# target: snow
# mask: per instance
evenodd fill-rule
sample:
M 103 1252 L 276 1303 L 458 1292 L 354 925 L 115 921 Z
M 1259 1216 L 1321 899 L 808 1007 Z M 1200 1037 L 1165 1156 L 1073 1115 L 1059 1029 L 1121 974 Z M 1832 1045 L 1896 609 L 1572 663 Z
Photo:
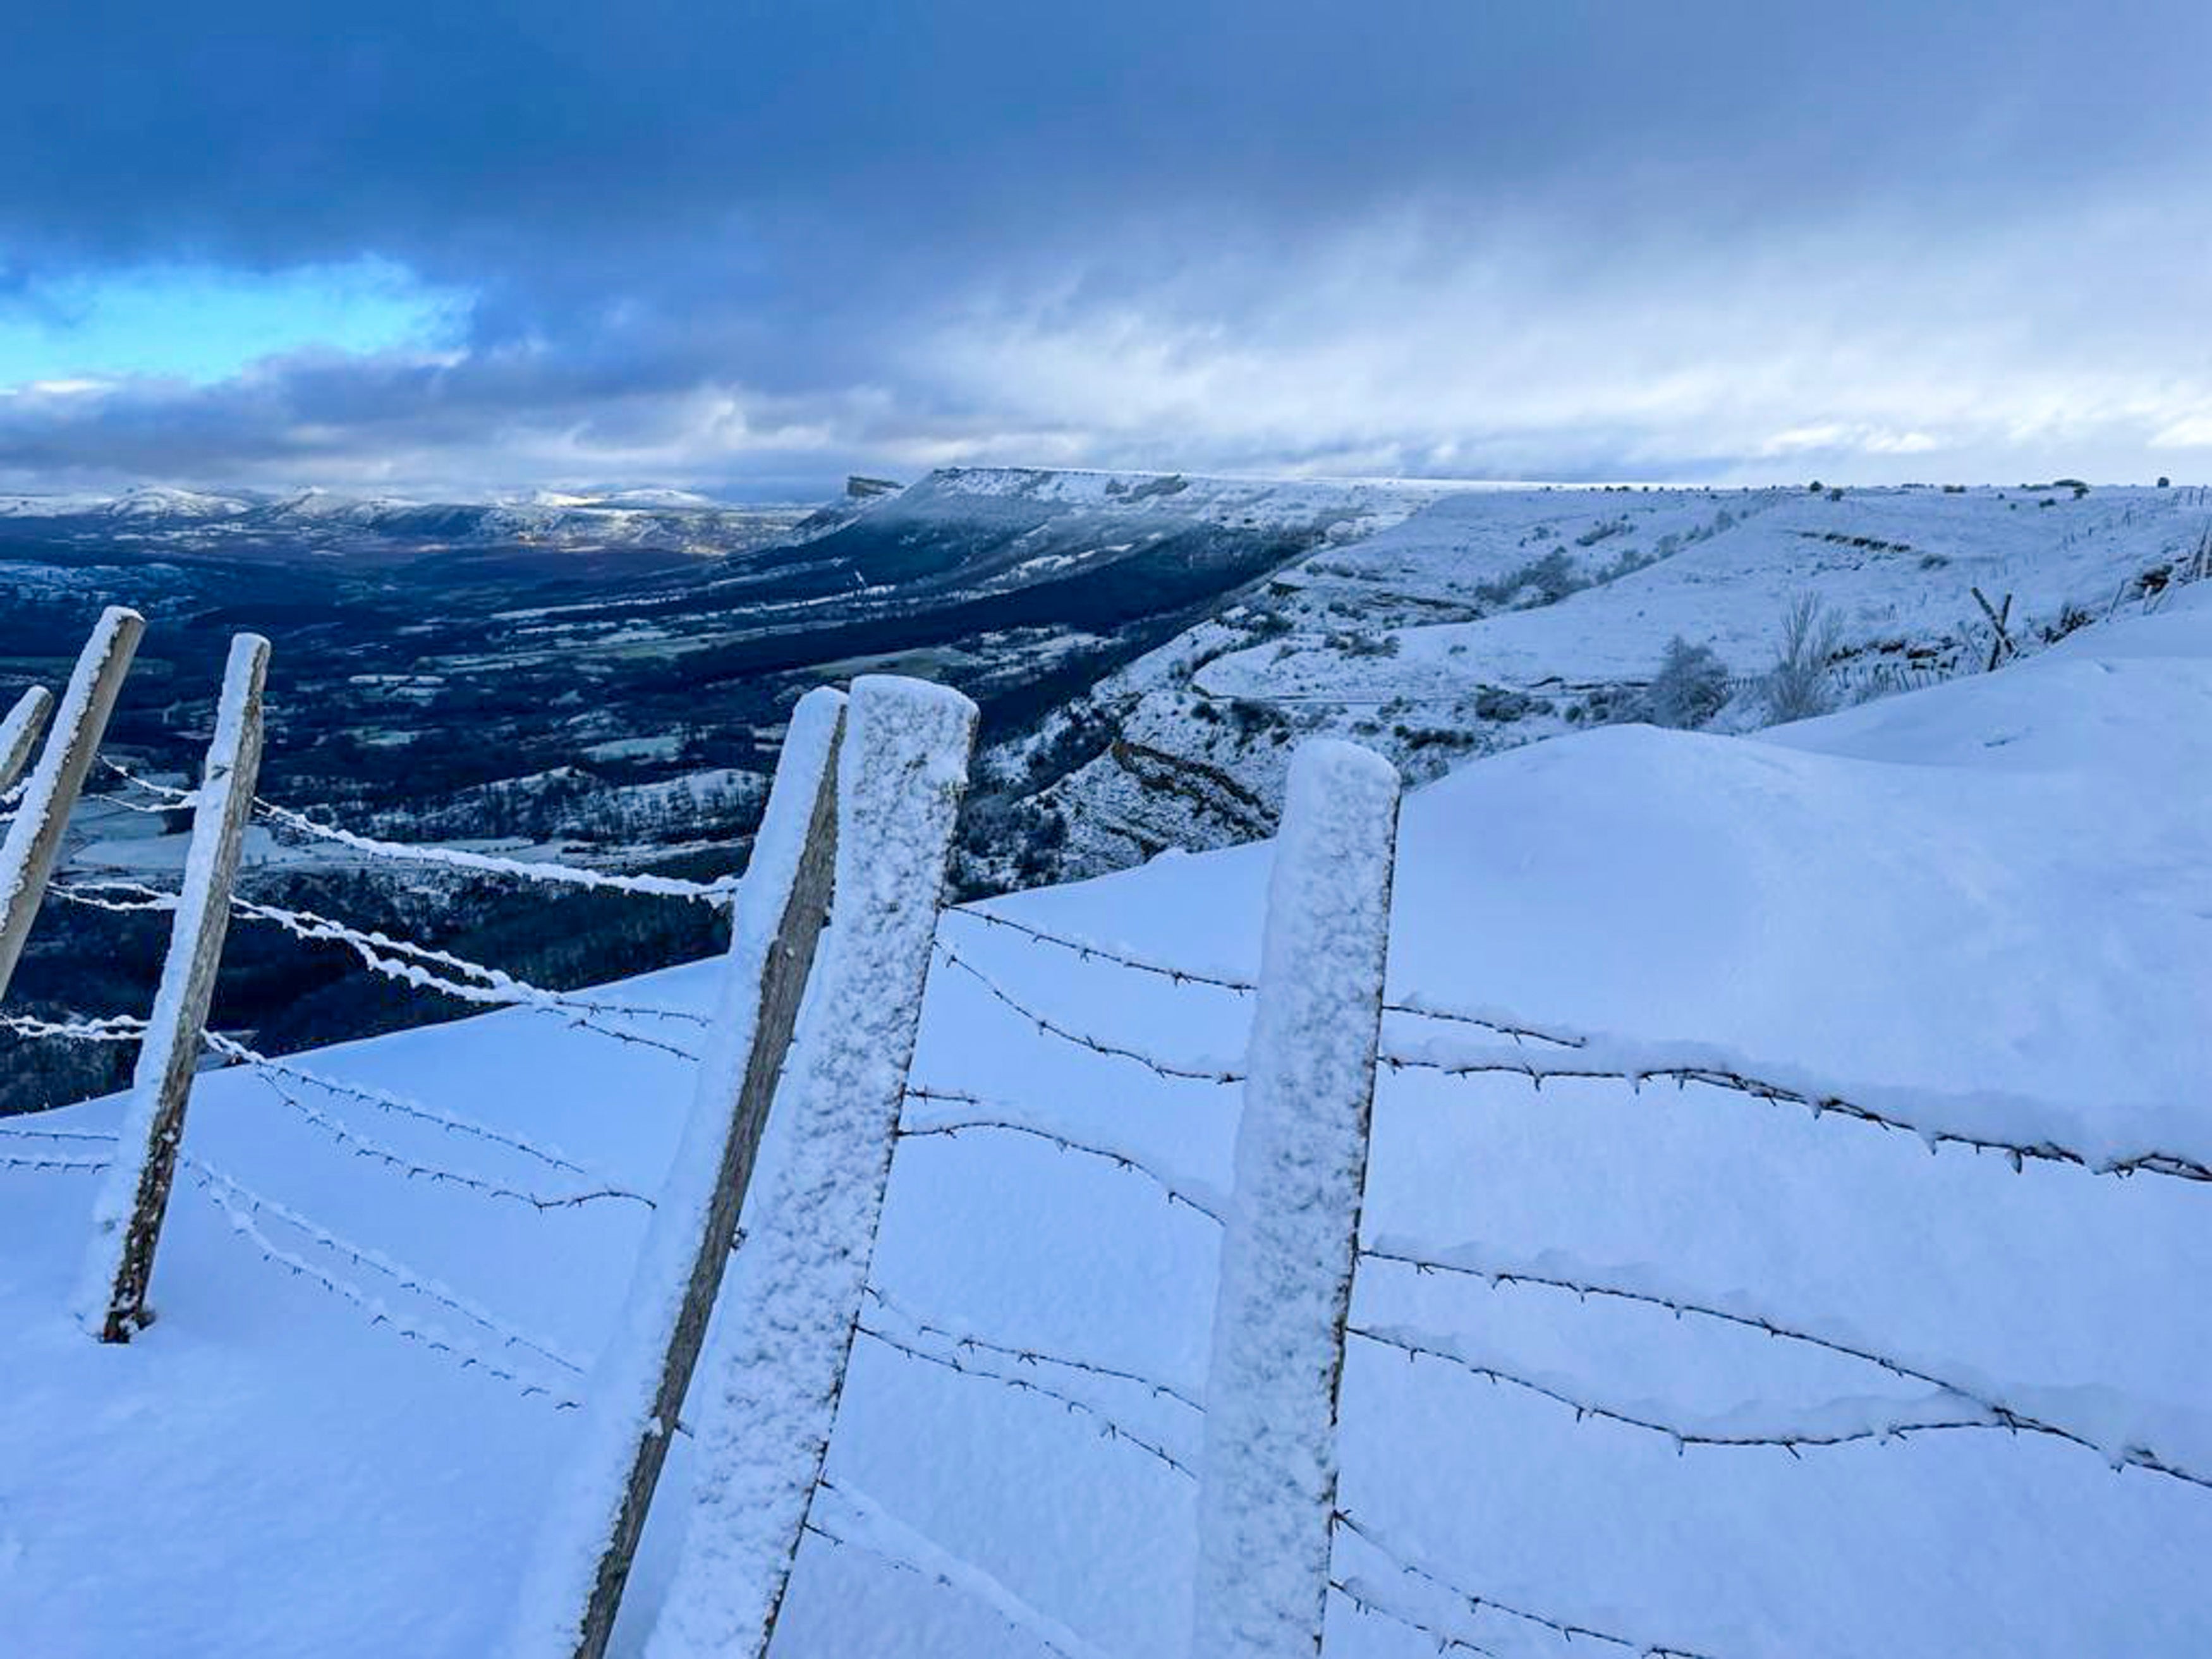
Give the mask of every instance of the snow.
M 1326 1605 L 1336 1481 L 1336 1419 L 1345 1320 L 1352 1293 L 1385 967 L 1399 780 L 1386 761 L 1350 744 L 1321 739 L 1295 761 L 1270 884 L 1269 912 L 1235 1156 L 1236 1182 L 1220 1257 L 1199 1499 L 1194 1653 L 1214 1659 L 1305 1659 L 1317 1650 Z
M 876 1239 L 915 1036 L 942 883 L 977 711 L 958 693 L 923 683 L 866 676 L 853 684 L 848 733 L 839 757 L 839 813 L 834 918 L 793 1060 L 776 1103 L 792 1144 L 790 1156 L 750 1213 L 746 1253 L 758 1290 L 726 1305 L 721 1344 L 708 1354 L 701 1421 L 700 1479 L 684 1553 L 648 1652 L 670 1657 L 763 1652 L 776 1620 L 836 1419 Z
M 1856 1087 L 2025 1097 L 2105 1137 L 2149 1107 L 2203 1145 L 2212 1054 L 2212 608 L 2198 586 L 2008 666 L 1750 738 L 1608 727 L 1481 759 L 1406 797 L 1393 912 L 1392 997 L 1498 1010 L 1646 1046 L 1694 1042 Z M 504 1633 L 537 1527 L 580 1449 L 576 1378 L 263 1211 L 262 1235 L 386 1315 L 269 1261 L 194 1182 L 179 1194 L 162 1251 L 161 1321 L 123 1350 L 93 1344 L 66 1315 L 94 1172 L 2 1167 L 0 1194 L 0 1621 L 25 1653 L 477 1656 Z M 1496 1606 L 1727 1658 L 2111 1653 L 2189 1659 L 2212 1648 L 2212 1498 L 2197 1487 L 2046 1437 L 1973 1430 L 1820 1449 L 1697 1448 L 1356 1340 L 1343 1376 L 1336 1574 L 1386 1607 L 1514 1659 L 1611 1650 Z M 2212 1332 L 2212 1200 L 2201 1183 L 2004 1161 L 1708 1090 L 1401 1072 L 1380 1078 L 1364 1215 L 1370 1240 L 1471 1241 L 1506 1267 L 1547 1259 L 1866 1345 L 2117 1444 L 2197 1456 Z M 815 1522 L 853 1543 L 804 1542 L 776 1631 L 782 1659 L 1036 1659 L 1047 1626 L 1103 1654 L 1182 1653 L 1197 1559 L 1196 1485 L 1134 1443 L 1199 1462 L 1203 1419 L 1143 1382 L 1005 1361 L 961 1373 L 862 1337 L 854 1347 Z M 1205 1393 L 1221 1229 L 1134 1170 L 1026 1134 L 977 1130 L 900 1141 L 868 1276 L 935 1328 Z M 596 1357 L 618 1328 L 647 1212 L 622 1201 L 537 1211 L 359 1158 L 252 1074 L 199 1079 L 189 1150 L 228 1178 L 565 1355 Z M 1366 1258 L 1352 1314 L 1602 1403 L 1648 1402 L 1683 1424 L 1755 1409 L 1759 1427 L 1811 1424 L 1844 1399 L 1904 1404 L 1929 1390 L 1842 1355 L 1619 1299 L 1405 1268 Z M 464 1114 L 648 1193 L 670 1172 L 694 1080 L 684 1063 L 520 1008 L 328 1051 L 310 1069 Z M 915 1082 L 1022 1106 L 1027 1121 L 1127 1155 L 1217 1197 L 1231 1186 L 1238 1093 L 1043 1036 L 967 975 L 932 977 L 915 1058 Z M 1009 919 L 1255 978 L 1273 849 L 1254 846 L 994 902 Z M 1235 1052 L 1253 999 L 1146 976 L 956 917 L 945 928 L 961 953 L 1054 1021 L 1158 1054 Z M 705 1460 L 678 1436 L 616 1644 L 635 1656 L 668 1597 Z M 1328 1659 L 1413 1659 L 1437 1640 L 1334 1595 Z M 759 1204 L 732 1265 L 715 1352 L 738 1352 L 763 1287 Z M 709 1011 L 720 980 L 707 963 L 619 987 L 618 1000 Z M 385 1113 L 376 1137 L 424 1165 L 455 1158 L 453 1130 Z M 758 1189 L 776 1191 L 808 1152 L 787 1099 L 763 1149 Z M 520 1188 L 549 1178 L 520 1152 L 470 1138 L 468 1168 Z M 549 1400 L 396 1330 L 404 1325 L 557 1387 Z M 112 1132 L 113 1099 L 39 1119 L 43 1133 Z M 1431 1020 L 1390 1014 L 1387 1046 L 1444 1041 Z M 1392 1562 L 1395 1556 L 1491 1599 L 1482 1613 Z M 963 1350 L 884 1316 L 902 1342 L 950 1360 Z M 837 1495 L 860 1494 L 902 1530 L 877 1529 Z M 1089 1413 L 981 1372 L 1060 1388 Z M 376 1109 L 328 1098 L 349 1125 Z

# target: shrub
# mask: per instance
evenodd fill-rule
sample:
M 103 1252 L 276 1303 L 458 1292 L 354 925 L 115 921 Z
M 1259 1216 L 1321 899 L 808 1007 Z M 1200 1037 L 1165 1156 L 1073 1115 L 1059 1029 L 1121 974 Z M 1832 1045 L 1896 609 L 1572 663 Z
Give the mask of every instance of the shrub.
M 1693 645 L 1678 635 L 1669 642 L 1660 667 L 1644 695 L 1644 716 L 1654 725 L 1679 729 L 1694 729 L 1708 723 L 1727 702 L 1729 695 L 1727 667 L 1708 645 Z
M 1765 679 L 1765 699 L 1771 719 L 1779 724 L 1829 713 L 1835 702 L 1827 668 L 1840 643 L 1838 624 L 1825 610 L 1817 594 L 1806 593 L 1795 599 L 1785 614 L 1776 661 Z

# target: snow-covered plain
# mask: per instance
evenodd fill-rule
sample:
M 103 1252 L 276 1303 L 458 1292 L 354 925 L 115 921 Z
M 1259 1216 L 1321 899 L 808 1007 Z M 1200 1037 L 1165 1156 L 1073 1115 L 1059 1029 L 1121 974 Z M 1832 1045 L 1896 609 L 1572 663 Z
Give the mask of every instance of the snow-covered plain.
M 477 1655 L 491 1650 L 580 1414 L 561 1408 L 613 1326 L 645 1208 L 632 1199 L 541 1211 L 512 1193 L 658 1188 L 680 1130 L 690 1067 L 519 1011 L 334 1049 L 302 1063 L 401 1093 L 533 1143 L 534 1154 L 297 1085 L 307 1116 L 239 1073 L 204 1079 L 154 1292 L 161 1318 L 127 1349 L 92 1344 L 68 1318 L 98 1175 L 0 1166 L 0 1638 L 14 1652 L 116 1655 Z M 1708 1041 L 1833 1078 L 1838 1084 L 2002 1090 L 2052 1103 L 2122 1137 L 2130 1124 L 2212 1148 L 2212 584 L 1995 672 L 1750 738 L 1609 727 L 1482 759 L 1406 799 L 1389 971 L 1393 992 L 1645 1037 Z M 976 1115 L 1050 1127 L 1127 1152 L 1213 1203 L 1229 1178 L 1238 1091 L 1060 1041 L 941 956 L 931 977 L 915 1081 L 1009 1104 L 915 1101 L 885 1210 L 870 1312 L 775 1650 L 789 1656 L 1182 1653 L 1189 1627 L 1198 1451 L 1218 1230 L 1145 1176 L 1028 1135 L 921 1130 Z M 1366 1532 L 1472 1591 L 1631 1640 L 1631 1650 L 1577 1640 L 1492 1609 L 1476 1613 L 1340 1535 L 1336 1571 L 1352 1587 L 1484 1650 L 1504 1656 L 1634 1651 L 1651 1644 L 1713 1656 L 2198 1655 L 2212 1649 L 2212 1492 L 2039 1437 L 1960 1431 L 1812 1450 L 1686 1449 L 1664 1437 L 1577 1414 L 1532 1392 L 1355 1339 L 1344 1376 L 1341 1504 Z M 1948 1149 L 1705 1090 L 1386 1074 L 1380 1085 L 1364 1224 L 1369 1243 L 1680 1290 L 1986 1382 L 2087 1425 L 2095 1438 L 2130 1430 L 2179 1462 L 2212 1468 L 2212 1193 L 2156 1176 L 2118 1179 Z M 1861 1422 L 1926 1389 L 1709 1321 L 1363 1261 L 1354 1322 L 1690 1428 Z M 957 915 L 942 939 L 1023 1004 L 1110 1044 L 1144 1049 L 1182 1070 L 1237 1064 L 1249 999 L 1131 975 Z M 1263 844 L 1000 901 L 1000 913 L 1159 957 L 1249 976 L 1258 958 L 1270 849 Z M 617 1647 L 635 1655 L 665 1592 L 694 1477 L 679 1441 Z M 1398 1659 L 1437 1650 L 1340 1594 L 1330 1604 L 1332 1659 Z M 704 964 L 611 994 L 641 1004 L 703 1010 L 715 976 Z M 959 1347 L 944 1332 L 1098 1362 L 1176 1390 Z M 112 1127 L 112 1100 L 0 1128 L 96 1135 Z M 0 1158 L 96 1157 L 98 1140 L 0 1139 Z M 1394 1015 L 1386 1050 L 1455 1035 Z M 724 1294 L 726 1315 L 756 1293 L 742 1248 Z M 1050 1387 L 1085 1410 L 915 1355 Z M 431 1163 L 479 1176 L 505 1197 L 405 1167 Z M 696 1044 L 683 1023 L 639 1015 L 633 1029 Z

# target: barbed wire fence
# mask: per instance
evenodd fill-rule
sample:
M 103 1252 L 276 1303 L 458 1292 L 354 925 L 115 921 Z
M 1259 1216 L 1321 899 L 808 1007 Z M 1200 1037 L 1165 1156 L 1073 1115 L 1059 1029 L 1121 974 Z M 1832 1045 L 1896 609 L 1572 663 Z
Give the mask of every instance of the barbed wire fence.
M 2148 1437 L 2116 1441 L 2070 1411 L 2063 1392 L 2000 1383 L 1817 1319 L 1582 1262 L 1393 1234 L 1362 1213 L 1363 1170 L 1375 1076 L 1419 1072 L 1447 1082 L 1518 1078 L 1534 1091 L 1553 1082 L 1674 1087 L 1686 1096 L 1801 1109 L 1819 1122 L 1841 1121 L 2002 1159 L 2017 1170 L 2035 1161 L 2087 1175 L 2212 1182 L 2212 1148 L 2136 1143 L 2049 1102 L 1899 1088 L 1854 1089 L 1708 1047 L 1538 1024 L 1498 1008 L 1385 995 L 1379 956 L 1352 1000 L 1371 1003 L 1364 1084 L 1346 1096 L 1358 1167 L 1338 1164 L 1321 1219 L 1343 1243 L 1341 1287 L 1294 1336 L 1324 1345 L 1320 1490 L 1274 1482 L 1277 1496 L 1251 1497 L 1252 1456 L 1234 1437 L 1234 1418 L 1282 1402 L 1217 1352 L 1204 1384 L 1149 1373 L 1121 1356 L 1064 1352 L 942 1316 L 883 1285 L 872 1264 L 873 1229 L 902 1146 L 1015 1136 L 1150 1187 L 1172 1212 L 1220 1231 L 1226 1260 L 1275 1253 L 1271 1271 L 1311 1276 L 1314 1239 L 1286 1243 L 1276 1224 L 1287 1206 L 1174 1167 L 1134 1141 L 1070 1127 L 1070 1114 L 909 1070 L 893 1054 L 889 1107 L 862 1122 L 832 1115 L 862 1171 L 860 1211 L 826 1212 L 787 1201 L 765 1213 L 788 1233 L 816 1235 L 844 1259 L 846 1276 L 827 1286 L 804 1262 L 785 1262 L 785 1282 L 828 1339 L 823 1380 L 805 1425 L 775 1418 L 781 1402 L 747 1395 L 755 1362 L 718 1376 L 705 1424 L 678 1416 L 698 1360 L 673 1313 L 647 1332 L 655 1415 L 641 1419 L 632 1401 L 609 1406 L 607 1356 L 584 1358 L 450 1285 L 250 1186 L 185 1146 L 180 1109 L 169 1137 L 174 1166 L 230 1236 L 268 1266 L 347 1308 L 368 1325 L 550 1409 L 594 1418 L 629 1445 L 707 1433 L 702 1451 L 729 1460 L 748 1443 L 734 1423 L 771 1427 L 802 1454 L 770 1492 L 789 1522 L 757 1549 L 738 1581 L 769 1587 L 736 1620 L 738 1648 L 762 1654 L 803 1540 L 877 1559 L 981 1603 L 1046 1652 L 1096 1653 L 1048 1614 L 828 1474 L 827 1455 L 851 1346 L 1051 1404 L 1200 1493 L 1201 1557 L 1248 1560 L 1256 1534 L 1291 1540 L 1277 1572 L 1245 1588 L 1267 1598 L 1273 1641 L 1222 1633 L 1208 1649 L 1235 1656 L 1312 1651 L 1332 1604 L 1403 1628 L 1437 1650 L 1491 1653 L 1504 1626 L 1657 1659 L 1715 1659 L 1698 1648 L 1626 1632 L 1569 1611 L 1503 1599 L 1356 1515 L 1339 1498 L 1334 1476 L 1335 1389 L 1350 1348 L 1442 1367 L 1550 1402 L 1577 1420 L 1610 1424 L 1686 1447 L 1782 1449 L 1794 1457 L 1865 1440 L 1895 1443 L 1932 1433 L 1997 1433 L 2086 1450 L 2116 1468 L 2211 1487 L 2212 1473 Z M 0 1013 L 0 1029 L 22 1040 L 142 1045 L 166 1026 L 202 1057 L 249 1075 L 289 1117 L 381 1176 L 544 1215 L 604 1204 L 646 1212 L 688 1254 L 647 1245 L 640 1273 L 688 1291 L 702 1328 L 737 1232 L 737 1205 L 783 1058 L 757 1027 L 773 965 L 789 957 L 793 926 L 833 902 L 822 891 L 793 901 L 800 860 L 840 848 L 873 805 L 880 823 L 908 814 L 965 763 L 949 728 L 898 765 L 879 764 L 856 800 L 831 787 L 835 738 L 801 758 L 793 778 L 805 820 L 769 862 L 781 870 L 781 902 L 754 935 L 745 1019 L 553 989 L 452 951 L 317 913 L 242 898 L 222 881 L 219 912 L 300 943 L 349 952 L 364 968 L 477 1007 L 516 1010 L 696 1067 L 702 1081 L 691 1121 L 716 1128 L 714 1193 L 643 1192 L 532 1139 L 458 1111 L 259 1052 L 239 1038 L 179 1018 L 168 977 L 151 1015 Z M 1717 1429 L 1583 1382 L 1540 1375 L 1456 1337 L 1366 1316 L 1359 1287 L 1373 1274 L 1441 1275 L 1750 1332 L 1917 1385 L 1921 1395 L 1882 1401 L 1833 1401 Z M 1036 994 L 1006 983 L 972 947 L 991 933 L 1170 991 L 1228 998 L 1254 1011 L 1301 976 L 1294 966 L 1249 977 L 1213 967 L 1188 967 L 1041 927 L 979 905 L 940 910 L 933 896 L 908 921 L 904 988 L 889 1003 L 890 1018 L 913 1024 L 931 963 L 1047 1043 L 1175 1085 L 1240 1091 L 1246 1134 L 1255 1120 L 1255 1081 L 1316 1058 L 1273 1051 L 1261 1026 L 1237 1060 L 1159 1053 L 1143 1041 L 1064 1016 Z M 125 804 L 220 820 L 219 794 L 175 788 L 97 756 L 100 675 L 112 673 L 127 625 L 102 625 L 36 771 L 15 786 L 6 849 L 17 908 L 27 884 L 70 904 L 177 918 L 189 901 L 179 891 L 129 879 L 52 880 L 36 868 L 42 825 L 33 811 L 66 812 L 86 772 L 104 764 L 126 792 Z M 346 830 L 243 792 L 251 817 L 283 836 L 324 842 L 349 856 L 730 908 L 741 888 L 409 845 Z M 626 1477 L 623 1527 L 600 1534 L 583 1596 L 525 1592 L 557 1616 L 526 1625 L 539 1638 L 536 1651 L 592 1655 L 601 1650 L 650 1497 Z M 14 1120 L 0 1124 L 0 1170 L 104 1176 L 112 1185 L 143 1146 L 117 1134 Z M 369 1112 L 527 1168 L 528 1177 L 466 1157 L 430 1157 L 364 1130 Z M 1345 895 L 1322 883 L 1277 888 L 1269 927 L 1311 903 L 1309 887 L 1325 890 L 1316 916 L 1340 920 Z M 845 1054 L 899 1048 L 880 1023 L 845 1021 Z M 841 1050 L 825 1031 L 793 1050 L 800 1074 Z M 1394 834 L 1368 827 L 1386 896 Z M 680 1571 L 665 1617 L 684 1617 L 699 1593 Z M 1222 1571 L 1201 1570 L 1201 1617 L 1219 1604 Z M 806 963 L 779 994 L 795 1020 Z M 718 1617 L 731 1607 L 727 1587 L 714 1592 Z

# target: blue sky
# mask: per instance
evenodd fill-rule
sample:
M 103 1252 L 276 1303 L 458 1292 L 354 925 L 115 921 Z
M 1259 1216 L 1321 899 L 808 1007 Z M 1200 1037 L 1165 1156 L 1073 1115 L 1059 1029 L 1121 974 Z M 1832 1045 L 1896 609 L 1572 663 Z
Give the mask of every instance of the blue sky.
M 1109 9 L 994 0 L 445 4 L 397 0 L 342 17 L 267 0 L 166 8 L 85 0 L 12 21 L 0 143 L 0 484 L 55 489 L 159 481 L 450 493 L 660 481 L 746 497 L 816 494 L 852 468 L 903 476 L 953 461 L 1552 477 L 1938 479 L 2212 476 L 2212 130 L 2201 116 L 2212 8 L 2177 1 L 1747 3 L 1746 0 L 1367 0 L 1362 4 L 1133 0 Z
M 238 375 L 264 358 L 321 353 L 339 356 L 453 350 L 465 339 L 471 301 L 465 291 L 437 291 L 392 262 L 369 256 L 337 263 L 258 270 L 216 265 L 144 261 L 65 270 L 50 278 L 27 278 L 0 313 L 0 386 L 20 387 L 144 378 L 179 380 L 203 387 Z

